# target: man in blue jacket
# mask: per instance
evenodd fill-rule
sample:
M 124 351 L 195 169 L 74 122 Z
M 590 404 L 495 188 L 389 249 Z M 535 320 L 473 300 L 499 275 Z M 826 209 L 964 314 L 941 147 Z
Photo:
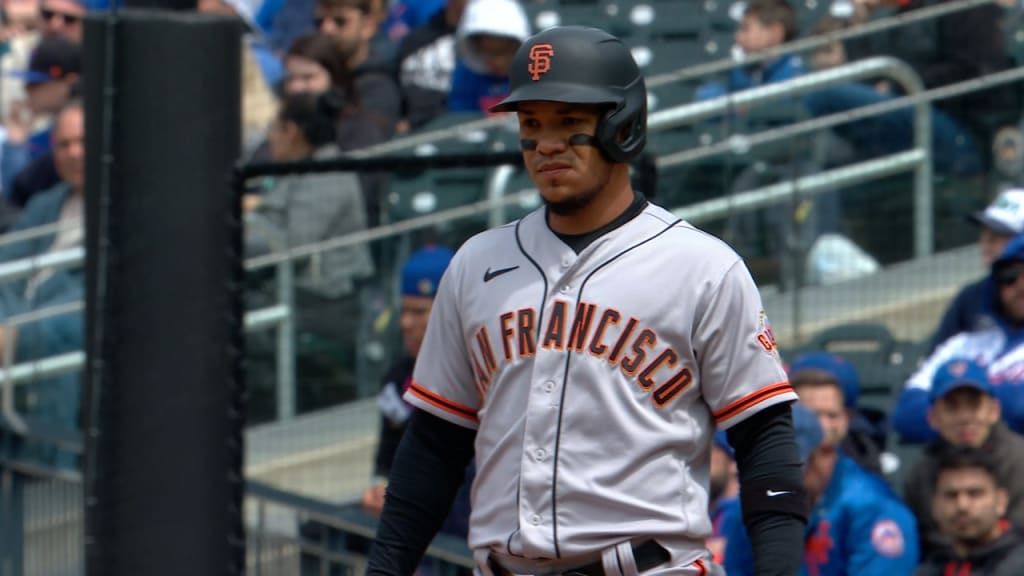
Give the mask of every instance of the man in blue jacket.
M 918 562 L 917 531 L 913 515 L 880 477 L 863 469 L 834 446 L 824 443 L 824 432 L 816 417 L 797 403 L 793 408 L 794 425 L 801 454 L 805 459 L 804 486 L 814 504 L 805 537 L 805 549 L 801 576 L 911 575 Z M 728 576 L 745 576 L 753 574 L 749 542 L 741 523 L 726 521 L 728 533 L 724 567 Z
M 1002 416 L 1013 431 L 1024 433 L 1024 279 L 1024 235 L 1017 235 L 1006 247 L 1000 256 L 992 263 L 983 293 L 985 309 L 993 321 L 991 327 L 961 333 L 947 340 L 932 353 L 908 381 L 898 399 L 892 415 L 892 425 L 905 442 L 926 442 L 936 438 L 935 432 L 928 426 L 927 415 L 930 406 L 929 395 L 937 369 L 949 360 L 956 358 L 972 359 L 985 367 L 1002 408 Z
M 1001 254 L 1010 240 L 1016 235 L 1024 232 L 1024 188 L 1007 189 L 999 194 L 996 199 L 983 210 L 970 214 L 967 219 L 979 226 L 979 246 L 983 263 L 987 267 Z M 988 283 L 986 276 L 963 287 L 947 308 L 930 342 L 930 352 L 934 350 L 947 339 L 960 333 L 989 327 L 992 323 L 984 304 L 986 299 L 985 294 Z
M 68 269 L 43 269 L 22 280 L 0 284 L 0 352 L 11 357 L 14 363 L 22 363 L 82 349 L 84 332 L 82 313 L 78 311 L 50 316 L 44 319 L 13 325 L 11 321 L 16 316 L 82 300 L 84 289 L 83 269 L 79 267 Z M 81 102 L 73 102 L 57 114 L 52 133 L 52 145 L 56 169 L 62 180 L 60 184 L 33 197 L 24 210 L 12 231 L 26 230 L 49 224 L 60 224 L 58 233 L 6 245 L 0 251 L 0 262 L 9 262 L 82 247 L 84 238 L 83 210 L 84 206 L 84 123 Z M 35 400 L 29 407 L 26 419 L 70 431 L 78 426 L 80 379 L 77 373 L 32 381 L 27 384 Z M 14 443 L 16 455 L 45 464 L 72 468 L 75 464 L 74 456 L 50 446 L 34 446 L 8 438 L 2 443 L 9 451 Z

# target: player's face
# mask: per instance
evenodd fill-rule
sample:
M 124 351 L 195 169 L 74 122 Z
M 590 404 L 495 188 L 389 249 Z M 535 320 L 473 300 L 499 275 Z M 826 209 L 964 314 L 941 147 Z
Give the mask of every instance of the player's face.
M 985 393 L 970 387 L 961 387 L 952 390 L 937 400 L 928 413 L 929 424 L 948 442 L 955 445 L 964 445 L 980 447 L 988 437 L 992 428 L 1000 419 L 1001 409 L 997 400 Z
M 524 159 L 529 174 L 537 186 L 541 196 L 552 212 L 561 215 L 570 215 L 592 204 L 609 181 L 611 166 L 596 147 L 589 145 L 570 145 L 569 141 L 572 136 L 579 134 L 594 136 L 601 113 L 597 107 L 550 102 L 530 102 L 519 105 L 518 112 L 520 135 L 521 140 L 535 142 L 536 146 L 532 149 L 524 145 Z
M 849 426 L 849 417 L 844 405 L 842 393 L 836 385 L 812 385 L 808 386 L 802 386 L 797 389 L 801 404 L 806 407 L 817 415 L 824 434 L 822 445 L 837 446 L 846 436 Z
M 412 356 L 417 356 L 423 341 L 426 331 L 429 317 L 433 302 L 433 298 L 417 296 L 403 296 L 401 302 L 401 310 L 399 322 L 406 351 Z
M 942 532 L 955 541 L 974 546 L 986 543 L 998 533 L 998 522 L 1005 512 L 1008 498 L 1005 490 L 997 487 L 993 479 L 985 470 L 976 468 L 944 470 L 938 476 L 935 493 L 932 504 L 933 515 Z

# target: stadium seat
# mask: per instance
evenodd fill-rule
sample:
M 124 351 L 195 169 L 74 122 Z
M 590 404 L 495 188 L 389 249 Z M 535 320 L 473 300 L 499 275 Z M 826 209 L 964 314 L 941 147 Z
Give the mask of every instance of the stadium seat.
M 810 339 L 804 350 L 825 350 L 842 355 L 856 367 L 861 379 L 861 396 L 866 400 L 874 398 L 876 406 L 879 401 L 888 408 L 894 390 L 898 390 L 917 367 L 924 354 L 924 349 L 920 344 L 896 339 L 884 324 L 864 322 L 838 325 L 821 331 Z
M 701 17 L 702 9 L 700 0 L 636 0 L 622 3 L 623 9 L 630 4 L 628 11 L 628 20 L 635 30 L 635 34 L 655 38 L 684 38 L 697 37 L 706 29 L 707 19 Z
M 718 31 L 732 33 L 738 28 L 745 4 L 744 0 L 706 0 L 703 4 L 703 8 L 708 27 L 713 30 Z
M 632 49 L 633 55 L 645 76 L 651 76 L 675 71 L 701 63 L 706 59 L 704 48 L 698 37 L 687 38 L 681 37 L 672 39 L 662 38 L 651 38 L 646 41 L 638 40 L 633 43 Z

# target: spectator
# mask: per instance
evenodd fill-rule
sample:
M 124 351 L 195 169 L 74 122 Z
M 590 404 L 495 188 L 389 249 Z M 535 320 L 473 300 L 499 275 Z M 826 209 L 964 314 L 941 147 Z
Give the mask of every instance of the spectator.
M 930 486 L 935 494 L 932 504 L 932 512 L 944 535 L 952 542 L 951 546 L 930 558 L 917 569 L 914 576 L 1016 576 L 1024 573 L 1024 539 L 1014 526 L 1004 519 L 1008 499 L 1004 479 L 997 474 L 996 463 L 990 455 L 977 449 L 963 447 L 948 452 L 939 461 Z
M 246 197 L 246 210 L 254 215 L 257 222 L 268 228 L 272 237 L 284 238 L 285 247 L 296 247 L 336 237 L 366 228 L 363 197 L 357 178 L 350 173 L 331 172 L 288 176 L 277 179 L 269 191 L 261 195 Z M 336 141 L 336 118 L 343 104 L 334 92 L 322 94 L 300 93 L 286 97 L 269 132 L 270 157 L 276 161 L 323 160 L 340 157 Z M 297 284 L 318 297 L 330 299 L 354 295 L 359 281 L 372 276 L 374 269 L 368 248 L 364 243 L 323 253 L 318 261 L 312 263 L 298 277 Z M 259 239 L 265 236 L 254 229 L 247 236 L 247 246 L 250 253 L 270 252 L 274 247 Z
M 371 41 L 376 31 L 378 22 L 372 12 L 373 7 L 370 0 L 317 0 L 315 8 L 315 25 L 320 32 L 334 38 L 348 65 L 355 75 L 356 88 L 364 105 L 364 109 L 379 126 L 388 138 L 393 135 L 401 113 L 401 95 L 394 77 L 393 63 L 384 56 L 371 51 Z
M 796 38 L 799 33 L 796 12 L 786 0 L 753 0 L 746 4 L 742 20 L 735 34 L 735 41 L 745 54 L 753 55 L 775 48 Z M 748 66 L 736 67 L 730 73 L 725 83 L 711 83 L 700 86 L 695 94 L 698 100 L 708 99 L 770 83 L 781 82 L 796 77 L 804 72 L 804 65 L 800 57 L 794 54 L 784 54 Z
M 425 334 L 437 287 L 454 253 L 451 249 L 440 246 L 428 246 L 412 254 L 401 268 L 401 308 L 399 320 L 403 344 L 403 356 L 391 366 L 377 399 L 381 417 L 379 439 L 374 462 L 374 475 L 372 483 L 363 493 L 361 503 L 367 513 L 378 517 L 383 507 L 386 487 L 391 465 L 414 408 L 401 397 L 412 382 L 413 369 Z M 464 539 L 467 535 L 470 509 L 470 488 L 475 474 L 472 463 L 466 470 L 466 477 L 441 530 L 444 533 Z
M 834 447 L 824 443 L 827 433 L 822 430 L 819 419 L 797 403 L 793 408 L 794 424 L 802 459 L 805 463 L 804 484 L 813 507 L 806 534 L 803 574 L 823 576 L 867 575 L 909 575 L 917 564 L 916 532 L 913 517 L 881 478 L 864 470 Z M 747 576 L 753 574 L 749 540 L 745 532 L 741 529 L 730 534 L 726 551 L 725 571 L 730 576 Z
M 294 94 L 302 92 L 324 93 L 331 89 L 341 96 L 344 106 L 338 118 L 337 129 L 337 143 L 340 150 L 345 152 L 370 146 L 385 141 L 387 136 L 376 122 L 361 108 L 361 98 L 356 87 L 354 77 L 336 43 L 328 36 L 314 32 L 301 37 L 290 47 L 285 56 L 286 76 L 284 86 L 284 94 Z M 388 174 L 380 172 L 362 172 L 359 177 L 363 192 L 368 226 L 376 226 L 380 220 L 381 207 L 388 189 Z
M 27 70 L 10 73 L 24 79 L 27 101 L 11 105 L 5 123 L 7 138 L 3 145 L 0 175 L 4 192 L 10 202 L 17 206 L 24 206 L 32 194 L 55 185 L 57 180 L 50 151 L 50 129 L 54 116 L 74 95 L 81 71 L 81 48 L 64 37 L 42 37 L 32 53 Z M 34 162 L 39 162 L 39 167 L 33 169 L 32 174 L 40 173 L 39 180 L 16 185 L 15 178 Z
M 87 11 L 85 3 L 74 0 L 41 0 L 39 4 L 39 28 L 42 34 L 47 37 L 61 37 L 78 45 L 82 44 L 83 34 L 83 21 Z
M 251 8 L 244 0 L 199 0 L 197 9 L 200 13 L 225 15 L 237 17 L 245 24 L 247 32 L 243 37 L 242 64 L 242 102 L 243 148 L 246 154 L 250 154 L 262 140 L 265 128 L 274 116 L 276 105 L 273 89 L 283 77 L 283 67 L 278 57 L 270 50 L 253 19 Z
M 434 14 L 425 25 L 414 30 L 405 37 L 399 47 L 397 60 L 399 73 L 399 82 L 403 96 L 403 121 L 400 126 L 399 133 L 417 129 L 445 112 L 456 61 L 455 33 L 468 0 L 448 0 L 445 6 Z
M 508 92 L 508 75 L 514 55 L 522 43 L 530 34 L 529 20 L 522 6 L 515 0 L 469 0 L 456 31 L 456 47 L 457 59 L 452 75 L 450 92 L 448 96 L 448 110 L 455 112 L 483 112 L 502 99 Z
M 934 377 L 930 398 L 932 403 L 928 413 L 928 423 L 940 436 L 927 446 L 921 457 L 910 470 L 905 480 L 904 500 L 917 518 L 922 558 L 926 558 L 951 545 L 932 516 L 933 482 L 944 454 L 959 447 L 969 447 L 984 451 L 996 464 L 995 473 L 1008 498 L 1003 511 L 1016 526 L 1024 526 L 1024 439 L 1011 431 L 1000 420 L 1000 406 L 984 368 L 969 360 L 953 359 L 939 368 Z
M 709 492 L 710 515 L 712 526 L 711 536 L 707 540 L 707 546 L 715 563 L 721 565 L 725 560 L 725 552 L 727 548 L 727 536 L 737 529 L 736 524 L 742 525 L 739 492 L 738 470 L 735 461 L 735 453 L 728 440 L 725 430 L 718 430 L 715 434 L 711 447 L 710 462 Z
M 1020 281 L 1024 273 L 1024 236 L 1018 235 L 1011 240 L 1002 253 L 991 265 L 987 285 L 984 289 L 984 305 L 993 320 L 993 327 L 961 333 L 947 340 L 936 349 L 910 378 L 900 394 L 892 415 L 892 425 L 905 442 L 926 442 L 935 438 L 935 432 L 927 426 L 927 415 L 930 404 L 930 392 L 936 371 L 947 361 L 954 358 L 972 358 L 985 367 L 1001 406 L 1001 414 L 1011 429 L 1021 434 L 1024 429 L 1024 342 L 1020 337 L 1020 329 L 1024 322 L 1024 282 Z
M 381 32 L 392 42 L 399 46 L 404 40 L 406 35 L 422 27 L 429 25 L 429 21 L 439 12 L 445 8 L 446 4 L 445 0 L 398 0 L 393 2 L 381 27 Z M 464 0 L 456 0 L 464 3 Z
M 817 71 L 839 66 L 848 62 L 844 46 L 841 41 L 834 41 L 817 48 L 812 53 L 810 61 L 811 69 Z M 849 26 L 849 22 L 844 19 L 832 16 L 827 16 L 818 22 L 809 32 L 810 36 L 826 35 L 841 31 Z
M 929 90 L 1006 69 L 1011 63 L 1000 27 L 1001 8 L 992 3 L 935 19 L 929 19 L 857 40 L 847 40 L 844 46 L 850 61 L 881 55 L 891 56 L 910 64 Z M 937 170 L 944 173 L 968 175 L 977 173 L 982 169 L 981 142 L 989 142 L 981 116 L 987 112 L 1017 109 L 1012 87 L 986 90 L 968 96 L 938 101 L 932 109 L 933 160 Z M 913 106 L 836 127 L 832 130 L 849 142 L 861 157 L 870 157 L 892 153 L 909 148 L 913 137 Z M 887 101 L 898 96 L 892 83 L 881 81 L 874 84 L 854 83 L 833 86 L 807 95 L 804 102 L 813 115 L 821 116 Z M 898 16 L 946 0 L 856 0 L 860 20 L 879 9 L 893 9 Z
M 67 104 L 56 116 L 51 136 L 55 165 L 62 182 L 35 196 L 29 201 L 14 227 L 16 231 L 52 224 L 60 224 L 60 230 L 53 236 L 44 236 L 8 245 L 0 249 L 0 262 L 9 262 L 83 246 L 84 236 L 83 214 L 84 196 L 84 115 L 81 103 L 76 100 Z M 79 301 L 84 295 L 84 270 L 80 268 L 49 269 L 40 270 L 29 278 L 0 285 L 0 352 L 12 354 L 13 362 L 20 363 L 83 349 L 84 335 L 81 312 L 62 314 L 14 327 L 7 323 L 14 316 Z M 29 387 L 35 399 L 34 407 L 28 415 L 32 419 L 67 431 L 76 430 L 78 423 L 80 392 L 79 375 L 70 374 L 33 382 Z M 23 455 L 57 466 L 74 467 L 74 456 L 48 447 L 23 446 Z
M 968 216 L 969 220 L 978 225 L 980 230 L 979 242 L 982 262 L 987 268 L 998 257 L 1013 237 L 1024 232 L 1024 189 L 1011 189 L 1001 193 L 984 211 L 976 212 Z M 933 352 L 941 343 L 960 333 L 990 328 L 994 323 L 987 311 L 985 292 L 990 283 L 987 276 L 963 287 L 947 308 L 930 342 L 929 353 Z
M 825 434 L 824 444 L 837 446 L 863 468 L 881 475 L 881 456 L 885 432 L 865 417 L 857 407 L 859 397 L 860 379 L 855 367 L 840 355 L 821 351 L 808 353 L 798 357 L 790 364 L 788 372 L 790 381 L 800 398 L 800 402 L 818 416 Z

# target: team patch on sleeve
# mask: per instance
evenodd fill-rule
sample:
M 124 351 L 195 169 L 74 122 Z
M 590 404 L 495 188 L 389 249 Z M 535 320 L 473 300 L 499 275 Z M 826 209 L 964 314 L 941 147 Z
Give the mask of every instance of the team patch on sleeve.
M 760 310 L 759 313 L 758 329 L 755 337 L 758 343 L 765 351 L 773 356 L 778 360 L 781 361 L 775 337 L 766 313 L 764 310 Z
M 871 542 L 875 550 L 884 557 L 897 557 L 903 555 L 905 544 L 901 528 L 895 521 L 887 519 L 877 521 L 872 529 L 871 536 Z

